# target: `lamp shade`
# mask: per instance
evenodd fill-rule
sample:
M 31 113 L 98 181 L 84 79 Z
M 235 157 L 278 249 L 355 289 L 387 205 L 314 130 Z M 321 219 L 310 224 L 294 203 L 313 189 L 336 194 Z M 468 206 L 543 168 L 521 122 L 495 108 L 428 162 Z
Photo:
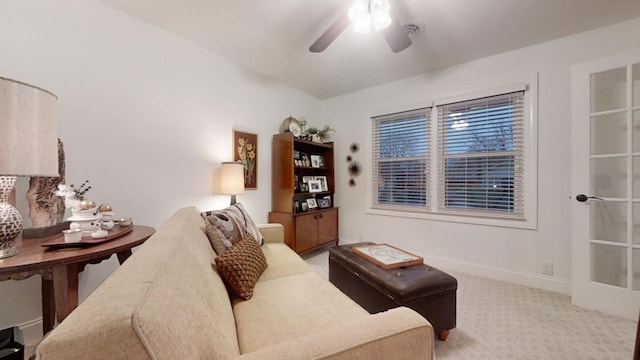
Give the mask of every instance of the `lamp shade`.
M 221 169 L 221 194 L 232 195 L 240 194 L 244 192 L 244 164 L 240 162 L 223 162 Z
M 58 176 L 58 154 L 56 112 L 56 103 L 57 97 L 51 92 L 16 80 L 0 77 L 0 175 L 19 176 Z

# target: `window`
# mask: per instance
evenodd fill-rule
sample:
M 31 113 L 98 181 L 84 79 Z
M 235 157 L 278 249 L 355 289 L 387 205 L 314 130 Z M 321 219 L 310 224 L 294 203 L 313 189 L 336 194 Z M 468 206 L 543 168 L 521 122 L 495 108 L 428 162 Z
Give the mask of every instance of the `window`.
M 438 170 L 439 208 L 446 210 L 483 213 L 520 218 L 524 217 L 523 204 L 523 129 L 524 91 L 511 93 L 438 106 Z
M 537 155 L 535 110 L 536 90 L 531 91 L 523 83 L 497 90 L 481 92 L 474 95 L 437 101 L 430 107 L 372 117 L 372 163 L 371 212 L 378 214 L 533 229 L 537 227 L 536 177 Z
M 373 122 L 373 175 L 373 207 L 425 211 L 430 207 L 428 193 L 430 183 L 429 135 L 431 107 L 416 110 L 380 116 L 372 118 Z

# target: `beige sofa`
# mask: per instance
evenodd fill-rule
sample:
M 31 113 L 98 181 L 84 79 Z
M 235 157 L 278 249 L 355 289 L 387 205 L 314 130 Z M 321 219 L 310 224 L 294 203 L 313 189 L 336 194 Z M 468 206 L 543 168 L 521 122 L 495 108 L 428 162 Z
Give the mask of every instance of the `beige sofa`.
M 399 308 L 371 315 L 319 275 L 283 243 L 283 230 L 279 224 L 259 225 L 266 243 L 261 247 L 269 264 L 256 285 L 253 297 L 246 301 L 230 295 L 215 268 L 215 256 L 204 231 L 204 222 L 197 208 L 183 208 L 174 215 L 120 267 L 41 342 L 37 349 L 37 357 L 42 360 L 65 359 L 307 359 L 432 359 L 433 331 L 431 325 L 417 313 L 407 308 Z

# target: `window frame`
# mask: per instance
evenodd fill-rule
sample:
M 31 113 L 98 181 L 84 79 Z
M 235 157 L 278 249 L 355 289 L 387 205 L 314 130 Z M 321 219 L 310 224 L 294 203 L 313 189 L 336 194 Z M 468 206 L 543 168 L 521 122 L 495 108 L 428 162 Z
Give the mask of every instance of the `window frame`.
M 371 130 L 373 134 L 376 128 L 380 134 L 380 123 L 386 122 L 407 121 L 414 121 L 422 118 L 421 114 L 425 115 L 424 139 L 429 146 L 425 150 L 425 155 L 416 155 L 398 158 L 382 158 L 378 156 L 380 151 L 380 144 L 383 142 L 378 139 L 378 146 L 372 146 L 371 156 L 372 174 L 374 169 L 380 169 L 380 164 L 401 164 L 407 162 L 419 162 L 424 158 L 424 173 L 425 177 L 424 198 L 425 206 L 413 205 L 401 202 L 395 203 L 392 201 L 388 203 L 384 203 L 380 202 L 380 181 L 378 177 L 371 177 L 371 189 L 379 189 L 373 193 L 370 199 L 371 207 L 378 209 L 387 209 L 405 211 L 425 212 L 430 211 L 433 201 L 430 196 L 431 160 L 432 156 L 430 142 L 432 138 L 430 135 L 433 110 L 431 106 L 428 106 L 406 111 L 402 111 L 371 118 L 372 122 Z M 409 195 L 401 192 L 400 195 Z M 420 134 L 419 130 L 414 134 Z M 373 136 L 371 138 L 373 143 Z
M 428 209 L 422 209 L 415 211 L 408 209 L 381 209 L 373 204 L 373 181 L 367 182 L 367 214 L 385 216 L 451 222 L 533 230 L 537 229 L 537 200 L 538 146 L 537 142 L 538 132 L 538 116 L 537 112 L 538 96 L 538 78 L 537 74 L 525 82 L 512 82 L 508 85 L 459 95 L 439 98 L 426 104 L 396 108 L 391 111 L 379 110 L 369 115 L 368 138 L 368 162 L 366 167 L 371 175 L 369 180 L 374 176 L 372 164 L 373 118 L 392 113 L 415 110 L 421 107 L 432 107 L 432 113 L 430 119 L 430 146 L 429 153 L 431 157 L 430 164 L 430 188 L 427 195 L 432 206 Z M 482 98 L 524 90 L 524 102 L 524 178 L 524 218 L 515 218 L 498 214 L 486 213 L 459 212 L 438 208 L 440 203 L 438 173 L 439 169 L 438 138 L 438 106 L 445 104 Z

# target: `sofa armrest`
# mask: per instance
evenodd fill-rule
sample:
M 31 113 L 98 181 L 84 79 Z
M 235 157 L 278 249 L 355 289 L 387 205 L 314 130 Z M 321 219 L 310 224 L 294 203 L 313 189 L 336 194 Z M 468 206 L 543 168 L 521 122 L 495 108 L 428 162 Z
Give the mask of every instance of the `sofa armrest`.
M 251 353 L 243 354 L 235 359 L 240 360 L 274 359 L 285 360 L 312 359 L 353 360 L 388 359 L 411 360 L 422 359 L 429 360 L 433 359 L 433 329 L 430 323 L 413 310 L 405 307 L 400 307 L 353 321 L 344 323 L 335 327 L 267 347 Z
M 284 228 L 282 224 L 276 223 L 270 223 L 268 224 L 257 224 L 258 227 L 264 239 L 264 243 L 284 243 Z

